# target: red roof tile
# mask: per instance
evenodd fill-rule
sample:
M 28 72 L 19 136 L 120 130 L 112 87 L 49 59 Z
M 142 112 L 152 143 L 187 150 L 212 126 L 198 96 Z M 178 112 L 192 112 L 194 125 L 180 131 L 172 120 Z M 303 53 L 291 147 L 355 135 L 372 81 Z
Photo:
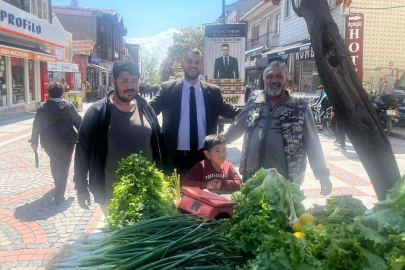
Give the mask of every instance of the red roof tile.
M 77 54 L 90 55 L 91 51 L 93 50 L 96 43 L 92 40 L 73 40 L 72 43 L 73 54 Z

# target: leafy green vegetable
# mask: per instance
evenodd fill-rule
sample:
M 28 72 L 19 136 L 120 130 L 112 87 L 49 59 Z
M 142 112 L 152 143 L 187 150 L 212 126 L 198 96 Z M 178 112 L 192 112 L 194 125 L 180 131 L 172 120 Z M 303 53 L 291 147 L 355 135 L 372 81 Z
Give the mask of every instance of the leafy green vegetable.
M 334 223 L 339 224 L 344 222 L 348 223 L 352 223 L 356 217 L 363 215 L 367 209 L 360 200 L 354 198 L 350 195 L 346 195 L 342 196 L 330 197 L 324 206 L 314 205 L 313 208 L 309 209 L 308 212 L 314 215 L 318 223 L 325 225 Z
M 159 217 L 170 214 L 176 213 L 176 207 L 174 201 L 176 197 L 176 193 L 173 184 L 173 180 L 165 177 L 163 173 L 157 169 L 154 163 L 153 164 L 141 153 L 137 154 L 133 154 L 120 162 L 117 172 L 116 171 L 117 179 L 114 188 L 113 198 L 108 208 L 108 222 L 110 227 L 120 227 L 134 223 L 147 218 Z
M 366 214 L 362 219 L 362 223 L 366 226 L 371 228 L 381 233 L 390 234 L 400 234 L 405 233 L 405 174 L 393 187 L 388 193 L 386 200 L 376 203 L 372 211 Z
M 273 235 L 285 230 L 288 222 L 287 215 L 295 215 L 295 205 L 300 206 L 301 210 L 304 208 L 301 202 L 305 198 L 302 192 L 295 183 L 290 183 L 274 169 L 265 170 L 261 168 L 254 176 L 241 185 L 240 192 L 235 193 L 232 199 L 239 203 L 235 208 L 234 214 L 224 227 L 227 239 L 232 239 L 237 247 L 251 255 L 255 255 L 259 253 L 259 248 L 262 246 L 266 236 Z

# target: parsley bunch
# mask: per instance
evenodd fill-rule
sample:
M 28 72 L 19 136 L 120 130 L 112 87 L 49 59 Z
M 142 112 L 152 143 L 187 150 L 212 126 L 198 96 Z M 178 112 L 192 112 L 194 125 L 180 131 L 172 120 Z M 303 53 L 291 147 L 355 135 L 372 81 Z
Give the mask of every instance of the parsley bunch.
M 116 172 L 117 180 L 114 187 L 113 198 L 108 208 L 108 223 L 110 227 L 120 227 L 131 224 L 149 218 L 159 217 L 170 214 L 176 213 L 176 207 L 174 202 L 176 194 L 172 179 L 170 179 L 157 169 L 154 162 L 153 165 L 141 152 L 138 154 L 133 154 L 120 162 L 118 169 Z

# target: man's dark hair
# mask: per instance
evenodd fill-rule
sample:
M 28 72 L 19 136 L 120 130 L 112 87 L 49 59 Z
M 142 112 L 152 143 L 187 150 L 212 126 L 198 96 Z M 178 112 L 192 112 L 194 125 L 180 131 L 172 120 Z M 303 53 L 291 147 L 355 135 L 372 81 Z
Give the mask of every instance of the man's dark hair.
M 49 85 L 48 90 L 49 96 L 52 98 L 58 98 L 62 97 L 64 90 L 62 84 L 58 82 L 51 82 Z
M 204 150 L 211 151 L 212 148 L 217 145 L 225 145 L 226 143 L 226 139 L 223 135 L 219 135 L 215 134 L 213 135 L 209 135 L 205 137 L 204 142 L 204 146 L 203 144 Z
M 197 54 L 201 56 L 202 60 L 203 59 L 203 55 L 201 51 L 196 48 L 195 48 L 191 50 L 189 50 L 184 54 L 183 61 L 184 61 L 189 53 Z
M 129 60 L 125 60 L 123 61 L 119 61 L 114 64 L 113 69 L 113 78 L 116 79 L 119 77 L 121 72 L 125 71 L 135 76 L 140 77 L 140 75 L 139 66 L 134 62 Z
M 229 44 L 222 44 L 221 48 L 226 47 L 229 49 Z

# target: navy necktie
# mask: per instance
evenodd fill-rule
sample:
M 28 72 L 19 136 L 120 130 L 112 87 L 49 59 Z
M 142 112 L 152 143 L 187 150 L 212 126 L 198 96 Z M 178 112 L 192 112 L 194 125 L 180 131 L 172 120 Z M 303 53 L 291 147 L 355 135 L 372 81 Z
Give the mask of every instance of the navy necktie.
M 195 89 L 192 85 L 190 88 L 190 150 L 193 151 L 198 150 L 198 133 L 197 114 L 197 110 L 195 93 Z

